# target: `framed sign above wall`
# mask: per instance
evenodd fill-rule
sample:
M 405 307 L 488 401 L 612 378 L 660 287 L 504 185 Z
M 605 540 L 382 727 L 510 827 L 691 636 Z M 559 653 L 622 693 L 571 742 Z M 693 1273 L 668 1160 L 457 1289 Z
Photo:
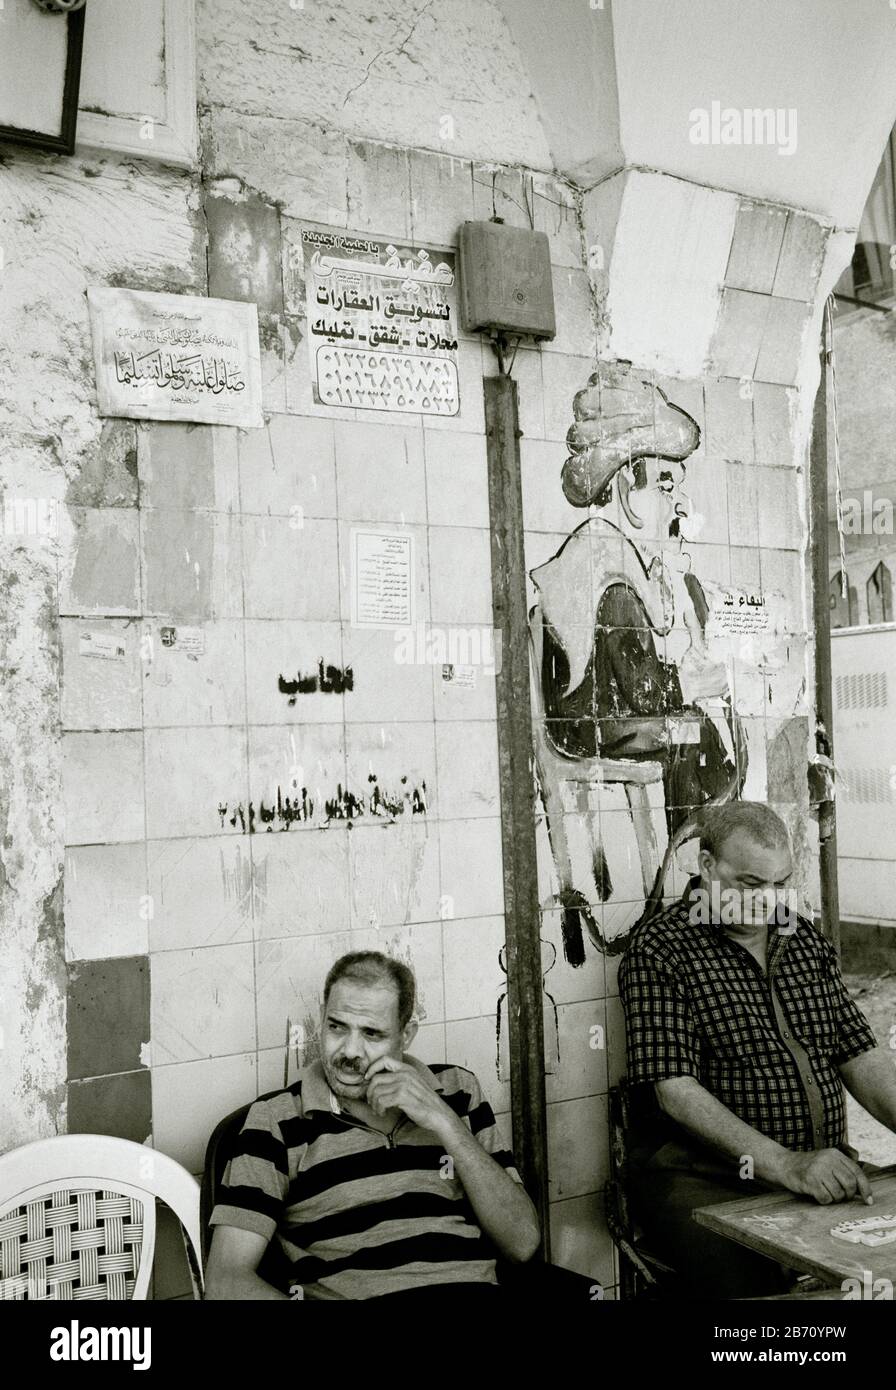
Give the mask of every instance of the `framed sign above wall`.
M 71 155 L 75 144 L 85 12 L 83 8 L 69 13 L 51 12 L 35 4 L 33 0 L 6 0 L 0 7 L 0 139 Z

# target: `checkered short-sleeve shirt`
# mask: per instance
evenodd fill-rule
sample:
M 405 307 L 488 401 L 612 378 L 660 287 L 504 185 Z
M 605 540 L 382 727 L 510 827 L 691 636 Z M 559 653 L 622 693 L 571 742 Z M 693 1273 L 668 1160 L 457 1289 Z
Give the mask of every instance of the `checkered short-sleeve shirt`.
M 873 1032 L 846 990 L 834 951 L 813 924 L 800 916 L 770 930 L 767 979 L 756 961 L 717 924 L 695 925 L 689 912 L 688 889 L 681 901 L 635 931 L 620 966 L 619 987 L 625 1013 L 629 1080 L 633 1083 L 656 1082 L 678 1076 L 693 1076 L 740 1119 L 792 1151 L 836 1146 L 845 1140 L 844 1092 L 837 1066 L 877 1046 Z M 774 988 L 783 1013 L 780 1027 L 770 988 Z

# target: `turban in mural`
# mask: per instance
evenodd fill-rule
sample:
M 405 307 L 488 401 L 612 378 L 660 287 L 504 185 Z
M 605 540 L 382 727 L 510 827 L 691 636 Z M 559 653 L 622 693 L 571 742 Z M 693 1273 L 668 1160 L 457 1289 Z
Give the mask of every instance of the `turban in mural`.
M 632 373 L 629 367 L 617 364 L 601 364 L 589 378 L 587 386 L 575 395 L 573 406 L 575 421 L 566 435 L 570 454 L 563 468 L 562 483 L 564 494 L 572 505 L 586 507 L 598 498 L 619 469 L 626 464 L 645 457 L 682 461 L 698 447 L 700 436 L 699 426 L 685 411 L 671 404 L 661 389 L 652 382 Z

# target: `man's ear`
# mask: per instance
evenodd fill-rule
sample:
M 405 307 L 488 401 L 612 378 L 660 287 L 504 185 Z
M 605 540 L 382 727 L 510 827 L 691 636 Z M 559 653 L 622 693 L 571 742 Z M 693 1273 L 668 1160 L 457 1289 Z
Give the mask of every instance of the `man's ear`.
M 700 849 L 697 858 L 698 867 L 702 875 L 709 879 L 712 879 L 716 861 L 711 852 L 705 849 Z
M 629 501 L 629 495 L 633 488 L 633 473 L 631 464 L 625 464 L 616 475 L 617 491 L 621 507 L 632 527 L 640 529 L 644 527 L 644 522 L 633 510 Z
M 403 1041 L 402 1046 L 403 1051 L 408 1051 L 418 1031 L 419 1026 L 416 1019 L 411 1019 L 405 1027 L 402 1034 Z

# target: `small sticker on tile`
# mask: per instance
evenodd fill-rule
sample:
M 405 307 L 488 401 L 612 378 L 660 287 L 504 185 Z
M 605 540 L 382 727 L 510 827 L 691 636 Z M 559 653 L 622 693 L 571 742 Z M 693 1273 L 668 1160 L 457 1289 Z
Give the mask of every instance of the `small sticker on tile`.
M 443 682 L 453 684 L 456 688 L 475 689 L 477 681 L 476 666 L 445 664 L 442 667 L 442 676 Z
M 205 653 L 206 647 L 206 638 L 204 630 L 198 627 L 180 626 L 161 626 L 160 631 L 161 645 L 167 649 L 174 649 L 194 658 Z
M 97 658 L 109 660 L 122 660 L 126 658 L 126 645 L 120 637 L 110 633 L 92 630 L 84 630 L 79 635 L 79 655 L 86 657 Z

